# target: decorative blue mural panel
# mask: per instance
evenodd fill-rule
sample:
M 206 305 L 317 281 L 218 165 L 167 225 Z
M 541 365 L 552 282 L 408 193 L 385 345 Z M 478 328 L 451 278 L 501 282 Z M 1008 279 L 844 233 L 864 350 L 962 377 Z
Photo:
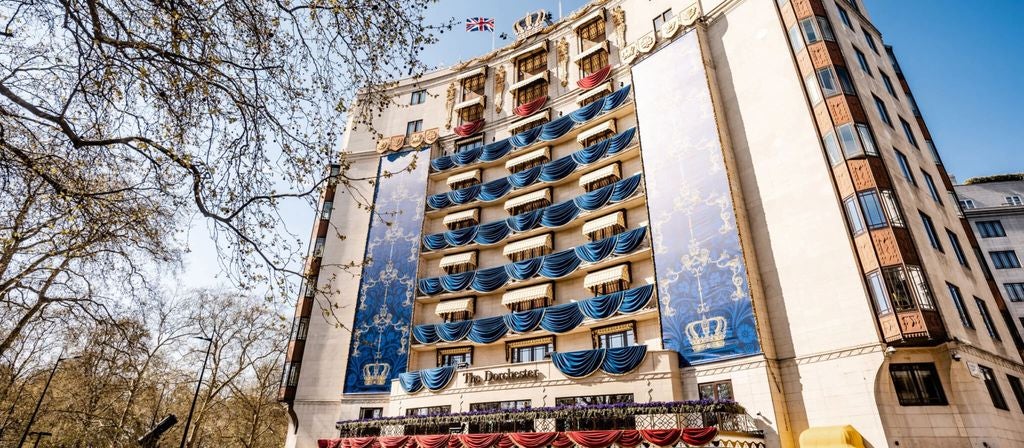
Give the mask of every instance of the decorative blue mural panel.
M 344 393 L 389 393 L 391 380 L 406 370 L 407 364 L 421 233 L 425 207 L 425 194 L 429 163 L 429 150 L 424 149 L 390 154 L 381 158 L 378 172 L 372 212 L 365 252 L 367 263 L 363 266 L 355 316 L 352 326 L 352 340 L 345 379 Z
M 651 225 L 664 347 L 679 352 L 682 365 L 695 365 L 761 353 L 751 300 L 746 266 L 741 246 L 720 137 L 697 33 L 693 31 L 635 65 L 632 72 Z

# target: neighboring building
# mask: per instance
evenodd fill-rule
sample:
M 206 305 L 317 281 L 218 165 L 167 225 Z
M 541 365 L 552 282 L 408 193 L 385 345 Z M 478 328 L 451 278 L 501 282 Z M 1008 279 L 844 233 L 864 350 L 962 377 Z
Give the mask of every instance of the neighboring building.
M 1009 307 L 1008 321 L 1020 331 L 1024 331 L 1024 272 L 1018 257 L 1024 254 L 1024 176 L 1007 175 L 988 178 L 969 179 L 963 184 L 955 186 L 961 208 L 969 221 L 978 240 L 982 252 L 980 256 L 987 264 L 988 273 L 999 288 Z
M 315 226 L 306 287 L 300 297 L 280 395 L 292 416 L 287 445 L 304 447 L 335 437 L 446 434 L 450 431 L 511 434 L 519 445 L 602 445 L 602 440 L 524 440 L 523 432 L 716 427 L 719 446 L 788 446 L 862 437 L 869 447 L 1024 446 L 1024 376 L 1015 328 L 999 317 L 1007 307 L 975 257 L 977 242 L 961 219 L 949 179 L 895 57 L 857 0 L 609 0 L 595 1 L 552 25 L 541 11 L 516 23 L 516 43 L 453 67 L 400 82 L 391 89 L 397 104 L 373 119 L 372 128 L 351 124 L 342 144 L 347 177 L 373 179 L 326 188 L 322 218 Z M 403 445 L 405 438 L 347 439 L 344 446 Z M 508 446 L 506 436 L 478 436 L 465 444 Z M 687 431 L 691 446 L 713 432 Z M 416 439 L 421 446 L 445 443 L 441 436 Z M 617 442 L 624 447 L 640 442 L 631 431 Z

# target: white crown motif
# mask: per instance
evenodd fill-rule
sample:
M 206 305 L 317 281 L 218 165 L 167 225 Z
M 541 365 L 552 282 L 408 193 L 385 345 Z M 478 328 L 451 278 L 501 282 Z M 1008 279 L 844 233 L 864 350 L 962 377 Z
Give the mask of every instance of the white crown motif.
M 542 9 L 528 14 L 513 24 L 517 39 L 523 39 L 542 29 L 550 24 L 549 13 L 545 10 Z
M 364 365 L 363 368 L 364 385 L 371 386 L 380 385 L 384 385 L 387 381 L 390 371 L 391 366 L 389 364 L 382 362 L 376 362 Z
M 717 349 L 725 346 L 725 339 L 728 326 L 728 322 L 724 317 L 718 316 L 709 318 L 705 316 L 700 320 L 691 322 L 687 325 L 685 330 L 691 345 L 694 352 L 699 352 L 710 349 Z

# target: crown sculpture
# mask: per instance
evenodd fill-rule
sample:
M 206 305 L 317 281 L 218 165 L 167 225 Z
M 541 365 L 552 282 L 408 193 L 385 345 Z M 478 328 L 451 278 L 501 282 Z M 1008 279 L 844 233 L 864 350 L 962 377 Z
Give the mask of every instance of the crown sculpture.
M 728 325 L 727 321 L 724 317 L 718 316 L 708 318 L 705 314 L 701 320 L 690 322 L 686 327 L 686 333 L 694 352 L 701 352 L 705 350 L 723 348 L 725 345 L 725 339 L 727 332 Z
M 516 34 L 517 40 L 524 39 L 543 29 L 547 26 L 551 24 L 550 15 L 546 10 L 541 9 L 530 13 L 516 22 L 513 27 Z
M 370 363 L 363 366 L 363 377 L 364 385 L 369 386 L 374 386 L 385 385 L 389 376 L 391 367 L 388 363 L 377 361 L 379 362 Z

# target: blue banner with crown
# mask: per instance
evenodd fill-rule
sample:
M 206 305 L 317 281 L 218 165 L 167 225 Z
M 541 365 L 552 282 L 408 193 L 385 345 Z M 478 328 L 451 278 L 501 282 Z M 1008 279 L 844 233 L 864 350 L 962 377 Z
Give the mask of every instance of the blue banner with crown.
M 410 342 L 411 320 L 416 284 L 416 274 L 424 210 L 429 157 L 429 150 L 417 150 L 390 154 L 382 157 L 379 165 L 370 224 L 354 321 L 344 388 L 344 393 L 386 393 L 390 391 L 390 381 L 406 370 Z
M 697 34 L 692 31 L 636 65 L 632 68 L 652 235 L 664 347 L 679 352 L 682 365 L 694 365 L 761 353 L 752 304 L 746 266 L 719 132 Z

